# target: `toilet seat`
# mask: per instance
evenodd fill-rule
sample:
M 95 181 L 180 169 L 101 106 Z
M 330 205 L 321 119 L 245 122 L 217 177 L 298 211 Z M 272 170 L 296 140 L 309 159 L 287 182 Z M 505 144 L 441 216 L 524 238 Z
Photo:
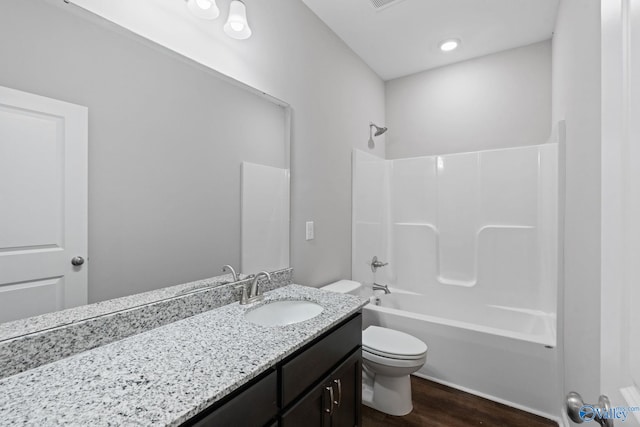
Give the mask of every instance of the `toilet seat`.
M 422 366 L 426 361 L 426 353 L 419 357 L 414 359 L 400 359 L 378 355 L 379 354 L 372 353 L 363 348 L 362 355 L 364 360 L 370 362 L 389 367 L 396 368 L 418 368 Z
M 399 355 L 392 353 L 377 351 L 363 346 L 362 351 L 384 358 L 399 360 L 403 360 L 410 361 L 420 360 L 424 358 L 426 354 L 426 352 L 417 355 L 409 356 Z
M 420 340 L 406 333 L 386 328 L 375 326 L 370 326 L 362 332 L 362 337 L 363 355 L 364 352 L 381 357 L 398 360 L 414 361 L 424 359 L 428 348 L 426 344 Z

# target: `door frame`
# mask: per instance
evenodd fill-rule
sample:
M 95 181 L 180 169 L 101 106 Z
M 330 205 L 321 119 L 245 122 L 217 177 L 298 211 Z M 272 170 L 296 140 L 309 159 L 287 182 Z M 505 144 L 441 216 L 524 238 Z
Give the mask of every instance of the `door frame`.
M 631 122 L 631 69 L 632 61 L 630 0 L 601 1 L 601 23 L 602 93 L 601 194 L 601 291 L 599 296 L 601 317 L 599 346 L 600 354 L 600 391 L 610 397 L 613 406 L 634 406 L 639 402 L 629 402 L 632 385 L 630 371 L 630 338 L 631 288 L 633 281 L 633 269 L 632 248 L 638 244 L 633 242 L 633 236 L 640 236 L 632 231 L 638 227 L 633 222 L 635 211 L 630 185 L 634 181 L 632 161 L 638 164 L 637 151 L 632 149 Z M 625 427 L 640 426 L 640 414 L 636 413 L 635 424 L 632 416 L 626 420 Z

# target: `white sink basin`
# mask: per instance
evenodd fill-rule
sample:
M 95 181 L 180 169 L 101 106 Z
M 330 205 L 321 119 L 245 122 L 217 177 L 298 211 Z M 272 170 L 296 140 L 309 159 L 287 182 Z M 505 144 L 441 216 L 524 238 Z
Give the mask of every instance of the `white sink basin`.
M 252 323 L 264 326 L 282 326 L 301 322 L 312 318 L 320 314 L 323 310 L 322 306 L 313 302 L 300 300 L 284 300 L 269 303 L 248 311 L 245 314 L 245 318 Z

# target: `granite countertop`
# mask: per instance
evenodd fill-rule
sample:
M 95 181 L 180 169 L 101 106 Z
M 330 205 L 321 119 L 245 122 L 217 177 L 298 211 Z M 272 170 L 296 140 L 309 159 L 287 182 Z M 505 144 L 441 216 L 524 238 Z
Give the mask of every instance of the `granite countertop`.
M 74 323 L 139 307 L 169 299 L 202 289 L 232 282 L 232 276 L 228 274 L 210 278 L 136 294 L 89 304 L 9 322 L 0 323 L 0 342 L 33 333 Z
M 246 383 L 364 306 L 367 301 L 361 298 L 297 285 L 289 285 L 266 293 L 264 301 L 246 306 L 231 304 L 0 380 L 0 418 L 2 424 L 43 426 L 58 425 L 96 426 L 153 425 L 176 426 L 189 419 L 240 386 Z M 287 326 L 265 327 L 249 323 L 244 317 L 244 312 L 270 301 L 300 299 L 316 302 L 325 308 L 318 316 L 303 322 Z

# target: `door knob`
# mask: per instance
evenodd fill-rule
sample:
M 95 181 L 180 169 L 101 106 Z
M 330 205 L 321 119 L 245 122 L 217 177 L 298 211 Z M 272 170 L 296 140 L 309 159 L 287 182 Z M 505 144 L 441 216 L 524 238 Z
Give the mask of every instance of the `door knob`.
M 79 266 L 83 265 L 85 261 L 83 257 L 79 256 L 76 256 L 72 258 L 71 263 L 74 266 Z
M 566 396 L 566 409 L 570 419 L 576 423 L 580 424 L 586 421 L 595 421 L 603 427 L 612 427 L 614 426 L 612 418 L 604 417 L 602 416 L 611 410 L 611 404 L 609 398 L 605 395 L 600 396 L 597 404 L 585 404 L 580 394 L 572 391 Z

